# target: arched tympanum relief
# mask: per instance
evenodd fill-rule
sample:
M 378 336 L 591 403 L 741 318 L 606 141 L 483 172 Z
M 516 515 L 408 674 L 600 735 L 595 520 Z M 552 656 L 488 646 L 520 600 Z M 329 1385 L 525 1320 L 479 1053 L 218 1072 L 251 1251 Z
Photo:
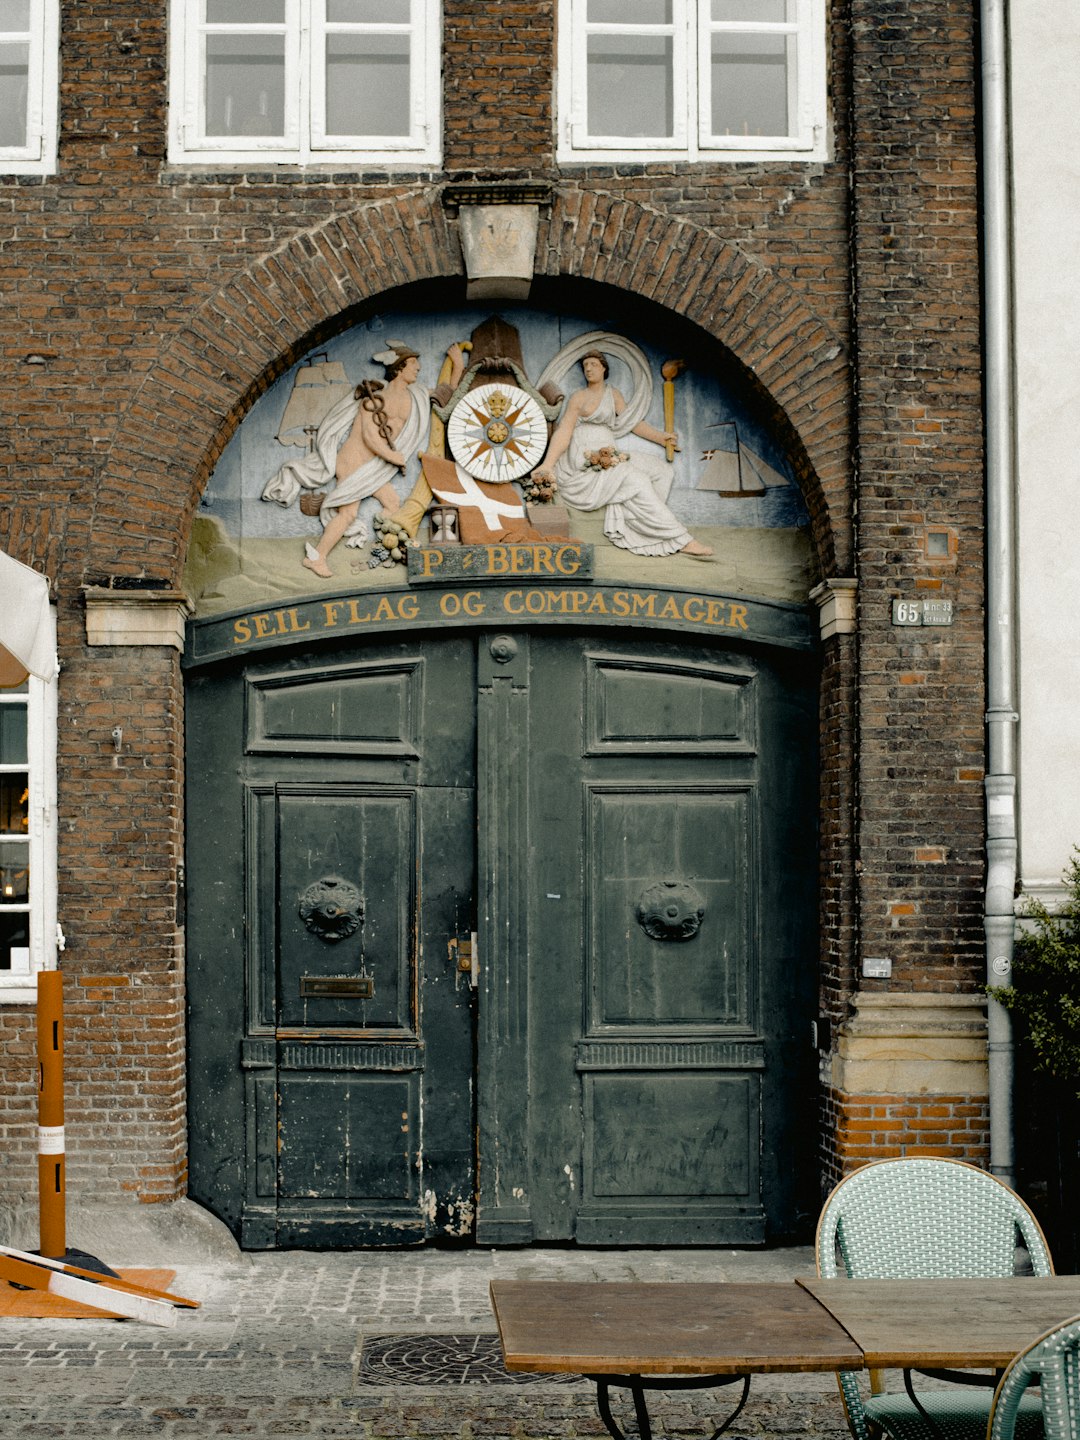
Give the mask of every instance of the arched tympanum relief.
M 406 589 L 463 567 L 468 580 L 481 564 L 451 547 L 525 546 L 507 574 L 556 572 L 543 548 L 569 544 L 583 560 L 572 572 L 580 578 L 804 603 L 811 569 L 807 513 L 787 453 L 721 348 L 589 317 L 510 307 L 497 315 L 475 305 L 436 313 L 375 313 L 303 358 L 257 401 L 223 453 L 202 498 L 190 549 L 186 584 L 202 616 L 321 593 Z

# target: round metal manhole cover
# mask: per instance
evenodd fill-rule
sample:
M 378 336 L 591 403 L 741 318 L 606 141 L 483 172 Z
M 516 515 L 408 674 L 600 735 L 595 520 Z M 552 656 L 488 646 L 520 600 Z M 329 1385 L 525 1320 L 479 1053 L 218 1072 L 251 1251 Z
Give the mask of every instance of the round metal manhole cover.
M 452 1335 L 424 1334 L 371 1337 L 363 1340 L 358 1378 L 359 1384 L 375 1386 L 415 1385 L 420 1386 L 478 1384 L 581 1383 L 577 1375 L 510 1373 L 504 1368 L 498 1336 L 491 1334 Z

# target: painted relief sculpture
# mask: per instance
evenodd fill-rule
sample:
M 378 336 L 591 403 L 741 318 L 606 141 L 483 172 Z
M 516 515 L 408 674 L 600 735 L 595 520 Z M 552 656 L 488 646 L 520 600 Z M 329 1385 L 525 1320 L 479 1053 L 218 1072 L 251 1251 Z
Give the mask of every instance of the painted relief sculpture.
M 591 346 L 583 351 L 581 339 L 568 346 L 545 373 L 545 379 L 561 378 L 559 364 L 570 351 L 580 363 L 587 383 L 570 396 L 543 460 L 533 474 L 538 480 L 554 479 L 565 502 L 581 511 L 606 508 L 604 532 L 612 544 L 640 555 L 659 556 L 680 553 L 702 560 L 711 560 L 714 551 L 692 537 L 666 504 L 674 473 L 665 462 L 641 452 L 623 452 L 615 442 L 630 432 L 667 449 L 672 460 L 679 443 L 675 431 L 661 431 L 643 420 L 651 395 L 651 379 L 642 353 L 618 336 L 584 337 L 617 344 L 629 364 L 631 350 L 634 355 L 635 392 L 630 403 L 608 382 L 609 364 L 604 352 Z
M 431 394 L 418 383 L 419 353 L 402 341 L 390 341 L 388 348 L 372 358 L 384 367 L 385 381 L 363 381 L 352 394 L 335 404 L 317 429 L 314 450 L 302 459 L 287 461 L 262 491 L 262 498 L 288 507 L 303 490 L 317 490 L 333 480 L 333 487 L 323 500 L 319 513 L 324 532 L 317 545 L 306 542 L 303 565 L 321 578 L 334 578 L 326 558 L 343 537 L 348 545 L 361 546 L 369 536 L 368 526 L 358 515 L 361 500 L 375 497 L 386 509 L 397 510 L 399 502 L 391 481 L 428 438 Z M 459 346 L 447 351 L 451 361 L 450 386 L 456 385 L 465 365 Z
M 499 557 L 446 552 L 479 547 L 577 545 L 595 581 L 703 587 L 720 593 L 802 601 L 811 577 L 808 518 L 782 435 L 727 356 L 705 351 L 689 332 L 623 332 L 621 316 L 590 324 L 581 315 L 511 306 L 498 313 L 468 304 L 436 313 L 420 308 L 374 313 L 303 357 L 261 395 L 218 459 L 199 505 L 184 577 L 201 615 L 240 609 L 338 587 L 353 592 L 432 585 L 501 563 Z M 547 563 L 529 551 L 520 564 Z
M 544 393 L 532 386 L 525 370 L 518 330 L 495 315 L 475 327 L 466 348 L 471 352 L 468 370 L 460 372 L 448 398 L 439 397 L 433 405 L 434 425 L 444 422 L 447 456 L 440 455 L 434 442 L 421 457 L 422 476 L 408 504 L 423 494 L 456 512 L 458 537 L 464 544 L 537 543 L 545 538 L 529 521 L 521 494 L 513 482 L 524 484 L 547 446 L 548 422 L 556 419 L 563 394 L 549 386 Z
M 436 499 L 457 509 L 459 538 L 466 544 L 495 543 L 509 538 L 526 543 L 544 538 L 528 524 L 522 497 L 512 483 L 527 476 L 545 449 L 548 431 L 541 400 L 516 385 L 499 381 L 477 384 L 448 407 L 446 436 L 453 461 L 428 454 L 422 457 L 423 475 Z

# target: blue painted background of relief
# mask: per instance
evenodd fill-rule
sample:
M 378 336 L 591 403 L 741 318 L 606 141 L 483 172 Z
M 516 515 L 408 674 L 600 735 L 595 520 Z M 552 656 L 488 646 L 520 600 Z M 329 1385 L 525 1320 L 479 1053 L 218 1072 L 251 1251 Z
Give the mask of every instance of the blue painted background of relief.
M 675 423 L 682 447 L 674 462 L 675 477 L 668 504 L 688 526 L 803 528 L 809 524 L 806 509 L 786 455 L 734 385 L 694 358 L 675 382 Z M 642 334 L 608 320 L 541 313 L 523 307 L 478 305 L 432 314 L 390 310 L 352 328 L 310 352 L 341 363 L 352 385 L 366 378 L 382 379 L 383 369 L 370 358 L 391 340 L 403 340 L 421 352 L 420 383 L 433 388 L 448 345 L 467 340 L 476 326 L 495 312 L 519 331 L 526 372 L 534 383 L 559 350 L 579 334 L 606 329 L 632 340 L 647 356 L 653 376 L 653 400 L 647 419 L 660 430 L 664 429 L 661 365 L 683 353 L 677 348 L 657 346 Z M 275 439 L 300 364 L 289 370 L 256 402 L 221 456 L 201 500 L 201 513 L 217 518 L 234 540 L 318 537 L 319 520 L 260 499 L 264 487 L 286 459 L 301 457 L 302 451 Z M 736 439 L 742 448 L 744 474 L 752 485 L 756 459 L 764 462 L 767 485 L 762 494 L 729 498 L 698 487 L 707 465 L 701 455 L 708 449 L 732 450 Z M 409 494 L 420 470 L 416 457 L 394 483 L 402 500 Z M 620 361 L 612 359 L 610 383 L 629 396 L 628 374 Z M 627 436 L 623 448 L 660 453 L 657 447 L 635 436 Z M 584 381 L 576 365 L 560 385 L 568 394 Z M 379 508 L 374 500 L 362 502 L 360 513 L 367 520 Z

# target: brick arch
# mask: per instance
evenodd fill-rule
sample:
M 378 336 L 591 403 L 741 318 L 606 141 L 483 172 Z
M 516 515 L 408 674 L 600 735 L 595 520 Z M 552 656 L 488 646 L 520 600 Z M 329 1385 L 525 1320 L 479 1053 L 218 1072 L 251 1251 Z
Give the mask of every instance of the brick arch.
M 460 246 L 434 188 L 359 207 L 290 239 L 206 301 L 151 368 L 119 429 L 95 509 L 87 565 L 95 571 L 179 583 L 193 512 L 214 464 L 250 406 L 318 336 L 334 332 L 335 318 L 390 288 L 463 274 Z M 846 497 L 847 375 L 843 346 L 788 284 L 709 230 L 613 196 L 565 187 L 557 196 L 539 236 L 536 271 L 546 276 L 583 278 L 633 292 L 686 317 L 715 338 L 737 358 L 787 429 L 810 512 L 822 573 L 846 573 L 851 552 Z

